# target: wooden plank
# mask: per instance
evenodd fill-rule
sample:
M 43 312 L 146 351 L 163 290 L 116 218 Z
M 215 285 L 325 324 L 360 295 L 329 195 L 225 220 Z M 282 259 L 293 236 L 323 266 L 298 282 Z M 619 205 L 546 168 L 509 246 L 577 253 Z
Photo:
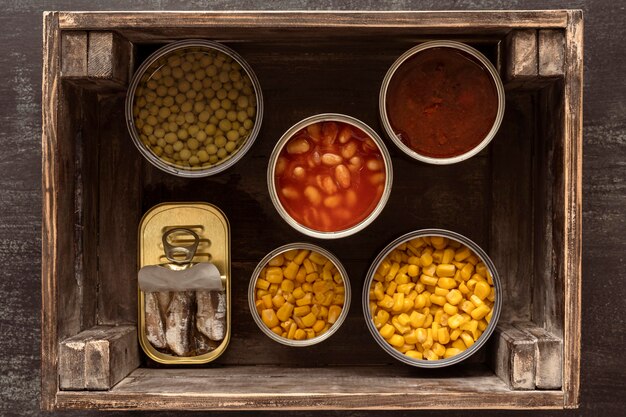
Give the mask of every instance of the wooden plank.
M 515 327 L 536 339 L 536 346 L 535 385 L 537 389 L 559 389 L 562 385 L 562 367 L 563 347 L 561 339 L 553 335 L 544 329 L 531 322 L 525 322 L 523 323 L 516 323 Z
M 494 340 L 492 343 L 492 365 L 496 375 L 502 379 L 512 390 L 530 390 L 534 389 L 535 373 L 535 365 L 536 339 L 526 334 L 509 324 L 503 323 L 499 323 L 492 337 Z
M 558 213 L 563 210 L 563 267 L 565 301 L 564 350 L 564 370 L 563 387 L 565 394 L 565 408 L 577 408 L 580 400 L 581 315 L 582 249 L 582 176 L 583 88 L 583 23 L 582 10 L 568 12 L 568 28 L 566 34 L 566 57 L 567 69 L 565 79 L 564 150 L 563 206 L 557 208 Z
M 538 70 L 539 76 L 548 78 L 553 77 L 563 77 L 565 70 L 565 34 L 563 30 L 548 29 L 538 30 Z
M 452 28 L 500 28 L 504 29 L 519 28 L 564 28 L 567 24 L 567 12 L 563 10 L 545 11 L 377 11 L 373 12 L 361 11 L 280 11 L 230 12 L 105 12 L 64 12 L 60 14 L 60 25 L 62 29 L 98 30 L 122 30 L 130 28 L 141 29 L 177 27 L 182 31 L 195 26 L 209 28 L 215 27 L 230 28 L 274 28 L 278 29 L 298 27 L 300 28 L 341 27 L 358 29 L 362 27 L 371 28 L 382 27 L 388 29 L 407 27 L 414 28 L 442 28 L 448 30 Z
M 409 409 L 536 408 L 557 408 L 561 406 L 562 391 L 510 391 L 502 381 L 482 366 L 461 374 L 459 378 L 450 378 L 447 372 L 430 372 L 430 378 L 415 378 L 415 369 L 399 365 L 381 367 L 346 367 L 298 368 L 290 373 L 288 368 L 278 366 L 228 367 L 189 369 L 138 369 L 111 390 L 95 394 L 88 392 L 60 392 L 58 399 L 60 408 L 85 409 L 98 409 L 245 410 L 274 409 L 291 410 L 369 409 L 374 410 Z
M 523 87 L 532 87 L 538 76 L 538 72 L 537 31 L 533 29 L 527 29 L 523 30 L 514 30 L 506 37 L 505 44 L 505 64 L 503 77 L 503 81 L 508 89 Z
M 139 168 L 142 160 L 132 143 L 125 125 L 123 101 L 117 96 L 103 96 L 100 101 L 99 156 L 99 218 L 98 277 L 99 287 L 97 300 L 98 308 L 97 324 L 110 325 L 137 322 L 137 261 L 136 256 L 138 223 L 141 215 L 140 210 L 141 205 Z
M 137 337 L 137 330 L 135 326 L 97 326 L 76 335 L 60 343 L 60 355 L 59 372 L 60 388 L 64 390 L 108 390 L 139 366 L 139 357 Z
M 64 31 L 61 35 L 61 77 L 66 78 L 80 78 L 87 77 L 87 62 L 88 40 L 88 35 L 86 31 Z
M 58 389 L 57 369 L 58 351 L 58 333 L 57 324 L 59 309 L 57 302 L 59 281 L 62 265 L 68 261 L 66 251 L 62 250 L 63 234 L 68 232 L 63 229 L 63 224 L 59 225 L 59 221 L 67 208 L 63 203 L 64 197 L 67 193 L 62 191 L 60 169 L 68 157 L 62 153 L 57 132 L 59 122 L 60 76 L 60 33 L 58 25 L 58 12 L 46 12 L 43 18 L 42 116 L 42 189 L 43 197 L 42 220 L 42 263 L 41 267 L 42 281 L 41 332 L 41 408 L 49 411 L 55 407 L 55 395 Z
M 132 44 L 114 32 L 108 31 L 90 31 L 89 36 L 88 59 L 88 77 L 96 84 L 103 87 L 114 87 L 125 89 L 128 83 L 132 60 Z
M 494 262 L 501 279 L 503 300 L 503 305 L 500 319 L 504 322 L 530 320 L 531 291 L 533 256 L 532 243 L 532 191 L 531 187 L 532 165 L 531 153 L 535 122 L 532 98 L 527 94 L 510 95 L 509 94 L 503 125 L 491 145 L 491 216 L 489 238 L 489 255 Z

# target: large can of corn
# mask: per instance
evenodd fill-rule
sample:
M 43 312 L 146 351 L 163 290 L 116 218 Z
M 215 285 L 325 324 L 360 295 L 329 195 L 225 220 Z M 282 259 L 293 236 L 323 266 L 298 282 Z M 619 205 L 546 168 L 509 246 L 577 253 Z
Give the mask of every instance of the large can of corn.
M 400 361 L 413 366 L 427 368 L 438 368 L 455 364 L 466 359 L 481 348 L 495 329 L 502 307 L 502 290 L 499 276 L 493 262 L 478 245 L 466 237 L 451 231 L 439 229 L 424 229 L 408 233 L 391 242 L 375 259 L 367 274 L 362 295 L 363 311 L 367 326 L 377 343 L 389 354 Z
M 142 155 L 152 164 L 163 171 L 182 177 L 203 177 L 219 173 L 235 164 L 250 149 L 259 133 L 263 114 L 263 99 L 260 84 L 253 70 L 241 56 L 225 45 L 207 40 L 185 40 L 166 45 L 149 56 L 136 71 L 128 89 L 125 105 L 126 122 L 132 140 Z
M 250 312 L 255 322 L 263 333 L 273 340 L 284 345 L 295 347 L 311 346 L 327 339 L 337 331 L 348 315 L 351 299 L 351 288 L 347 272 L 339 260 L 330 252 L 318 246 L 308 243 L 290 243 L 268 253 L 259 263 L 253 273 L 249 284 L 248 297 Z

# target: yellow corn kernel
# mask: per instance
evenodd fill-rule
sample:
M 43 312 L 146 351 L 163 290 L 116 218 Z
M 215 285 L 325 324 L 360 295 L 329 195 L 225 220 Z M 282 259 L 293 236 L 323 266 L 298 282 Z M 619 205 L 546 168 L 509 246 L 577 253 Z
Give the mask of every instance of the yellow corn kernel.
M 477 307 L 484 304 L 482 300 L 478 297 L 476 295 L 472 294 L 469 299 L 472 303 L 473 304 Z
M 420 266 L 422 267 L 426 267 L 432 264 L 433 260 L 431 253 L 425 252 L 427 253 L 423 253 L 420 257 Z
M 311 312 L 311 308 L 309 305 L 305 305 L 303 306 L 299 306 L 294 308 L 293 311 L 293 315 L 299 317 L 305 316 Z
M 460 336 L 461 339 L 467 348 L 471 347 L 474 343 L 474 340 L 470 334 L 466 332 L 463 332 Z
M 393 281 L 389 283 L 386 290 L 386 294 L 392 297 L 395 292 L 397 287 L 397 283 L 394 281 Z
M 344 294 L 335 294 L 332 300 L 332 304 L 341 306 L 344 304 L 345 296 Z M 331 293 L 333 292 L 328 292 Z
M 449 292 L 449 290 L 439 287 L 435 287 L 435 289 L 434 294 L 437 295 L 445 297 Z
M 276 294 L 276 293 L 278 290 L 278 284 L 271 284 L 268 290 L 268 292 L 272 295 Z
M 449 290 L 453 289 L 457 287 L 457 282 L 452 278 L 439 278 L 437 285 L 441 288 L 444 289 Z
M 462 330 L 467 331 L 471 333 L 476 331 L 478 327 L 478 321 L 476 320 L 470 320 L 470 321 L 461 325 L 460 328 Z
M 467 262 L 468 262 L 475 266 L 479 261 L 478 257 L 476 255 L 472 254 L 467 258 Z
M 479 329 L 482 333 L 487 328 L 488 324 L 488 322 L 487 321 L 483 319 L 478 322 L 478 331 Z
M 272 302 L 272 295 L 270 294 L 266 294 L 261 298 L 263 302 L 266 309 L 269 309 L 273 307 Z
M 311 252 L 308 258 L 311 262 L 315 263 L 315 264 L 323 266 L 328 260 L 326 257 L 319 253 L 315 252 Z
M 417 334 L 415 330 L 411 330 L 405 334 L 404 333 L 405 343 L 410 344 L 414 344 L 418 343 Z
M 415 350 L 416 348 L 415 344 L 409 344 L 405 342 L 405 344 L 400 347 L 396 348 L 399 352 L 404 353 L 411 350 Z
M 290 326 L 288 331 L 287 338 L 292 339 L 294 339 L 295 335 L 296 332 L 298 328 L 297 324 L 293 323 Z
M 322 276 L 323 280 L 328 281 L 332 281 L 333 279 L 332 273 L 330 269 L 323 269 L 322 274 Z
M 491 292 L 491 288 L 488 283 L 483 281 L 484 282 L 478 282 L 475 287 L 474 290 L 474 294 L 482 300 L 483 300 L 488 297 Z
M 386 281 L 392 281 L 395 277 L 400 267 L 399 263 L 398 262 L 394 262 L 391 266 L 385 278 Z
M 464 319 L 463 318 L 460 314 L 455 314 L 448 319 L 448 325 L 451 329 L 455 329 L 459 328 L 462 324 Z
M 280 284 L 282 282 L 283 278 L 283 272 L 282 268 L 275 266 L 277 267 L 272 267 L 268 268 L 266 274 L 266 278 L 265 278 L 268 282 L 276 284 Z
M 322 320 L 318 320 L 313 324 L 312 328 L 316 333 L 320 332 L 324 327 L 326 323 Z
M 431 294 L 430 299 L 431 303 L 441 306 L 443 306 L 446 302 L 446 300 L 444 296 L 437 295 L 435 294 Z
M 439 356 L 443 356 L 445 354 L 446 348 L 440 343 L 434 343 L 432 347 L 431 348 L 432 351 Z
M 393 295 L 393 299 L 394 303 L 391 309 L 392 309 L 393 312 L 397 312 L 397 313 L 401 312 L 404 305 L 404 294 L 402 293 L 396 293 L 394 294 Z
M 426 304 L 426 302 L 427 298 L 425 294 L 420 294 L 416 296 L 414 303 L 414 307 L 415 309 L 419 309 L 423 308 Z
M 483 304 L 479 305 L 481 306 L 477 306 L 477 308 L 473 310 L 470 314 L 475 320 L 479 320 L 486 316 L 490 311 L 491 310 L 487 305 Z
M 461 270 L 461 278 L 465 281 L 467 281 L 471 276 L 474 270 L 474 266 L 470 263 L 469 262 L 465 264 L 465 265 Z
M 399 269 L 397 273 L 397 275 L 404 274 L 406 274 L 408 270 L 408 264 L 405 263 L 407 262 L 401 261 L 404 262 L 404 266 L 403 264 Z
M 427 338 L 427 330 L 423 328 L 417 328 L 415 332 L 418 342 L 418 343 L 422 344 L 426 342 Z
M 446 295 L 446 299 L 450 304 L 455 306 L 460 303 L 463 298 L 463 294 L 458 290 L 457 289 L 453 289 Z
M 422 274 L 419 281 L 425 285 L 430 285 L 434 286 L 437 284 L 438 280 L 437 278 L 423 274 Z
M 422 342 L 422 347 L 425 349 L 430 349 L 432 346 L 434 342 L 432 333 L 432 329 L 428 328 L 427 330 L 426 328 L 427 334 L 426 340 L 423 344 Z
M 461 338 L 457 338 L 452 344 L 452 347 L 461 350 L 459 351 L 463 351 L 467 349 L 467 347 Z
M 458 313 L 458 308 L 455 306 L 448 303 L 447 303 L 445 304 L 444 304 L 443 308 L 446 314 L 447 314 L 450 316 L 452 316 Z
M 319 279 L 319 274 L 316 272 L 306 275 L 305 279 L 306 283 L 312 283 Z
M 388 312 L 384 310 L 379 310 L 374 318 L 374 323 L 377 329 L 379 329 L 388 322 L 390 316 Z
M 377 269 L 376 272 L 382 276 L 386 276 L 388 273 L 391 267 L 391 263 L 385 259 L 386 260 L 383 260 Z
M 271 331 L 280 336 L 282 336 L 283 332 L 282 328 L 279 326 L 275 326 L 270 329 Z
M 430 238 L 430 242 L 432 246 L 433 246 L 437 249 L 443 249 L 448 244 L 448 240 L 446 237 L 438 236 L 431 236 Z
M 399 347 L 404 345 L 405 343 L 404 339 L 401 335 L 395 334 L 393 334 L 388 340 L 389 344 L 390 344 L 395 347 Z
M 475 286 L 478 281 L 474 278 L 470 278 L 466 283 L 466 285 L 470 292 L 473 292 Z M 476 275 L 475 273 L 474 275 Z
M 426 317 L 425 321 L 423 325 L 426 328 L 430 327 L 433 322 L 433 315 L 431 314 L 427 314 Z
M 457 250 L 454 257 L 455 261 L 459 262 L 463 261 L 472 255 L 470 249 L 464 246 L 461 249 Z
M 377 303 L 379 307 L 390 309 L 393 307 L 394 303 L 394 302 L 393 298 L 388 295 L 385 295 L 384 298 Z
M 433 263 L 433 264 L 423 268 L 423 274 L 429 276 L 433 276 L 433 278 L 436 274 L 436 271 L 437 265 Z
M 488 300 L 493 303 L 495 300 L 495 289 L 493 286 L 490 291 L 490 293 L 486 300 Z
M 283 254 L 279 254 L 270 260 L 268 263 L 271 266 L 282 266 L 284 262 L 284 258 Z
M 296 323 L 298 327 L 303 329 L 305 327 L 300 317 L 294 315 L 292 318 L 292 320 Z
M 314 293 L 323 293 L 327 291 L 331 290 L 334 288 L 334 284 L 332 282 L 326 281 L 318 281 L 320 280 L 313 282 L 312 287 Z
M 410 331 L 412 329 L 407 325 L 402 325 L 399 321 L 396 315 L 391 320 L 392 325 L 396 328 L 397 332 L 401 334 L 404 334 Z
M 476 264 L 476 273 L 480 275 L 484 278 L 488 277 L 487 276 L 487 269 L 484 263 L 482 262 L 478 262 L 480 263 Z
M 422 360 L 423 358 L 423 354 L 415 350 L 410 350 L 406 352 L 405 355 L 414 359 Z
M 451 332 L 450 333 L 450 340 L 452 341 L 456 341 L 461 334 L 462 332 L 459 328 L 455 329 Z
M 446 248 L 443 253 L 442 260 L 442 265 L 450 264 L 454 259 L 455 251 L 454 249 L 450 248 Z
M 489 323 L 491 320 L 493 312 L 493 309 L 491 309 L 489 313 L 484 317 L 484 320 L 487 322 L 485 323 Z
M 269 292 L 264 290 L 259 289 L 256 293 L 258 299 L 260 299 L 265 295 L 269 294 Z
M 303 267 L 299 267 L 295 277 L 295 281 L 301 284 L 305 282 L 306 278 L 306 269 Z M 289 277 L 284 276 L 287 278 Z
M 427 316 L 423 314 L 416 311 L 414 311 L 410 314 L 409 318 L 409 322 L 412 327 L 417 328 L 421 327 L 424 323 Z
M 396 330 L 395 327 L 390 324 L 386 324 L 381 327 L 381 328 L 379 332 L 383 338 L 388 339 L 394 335 Z
M 302 322 L 305 326 L 306 327 L 312 327 L 314 323 L 315 325 L 316 319 L 316 318 L 314 314 L 312 313 L 308 313 L 308 314 L 302 317 L 301 318 Z
M 416 238 L 412 239 L 408 242 L 408 245 L 412 246 L 417 249 L 418 249 L 426 244 L 423 237 L 418 237 Z
M 415 290 L 411 290 L 413 291 L 410 291 L 406 298 L 407 298 L 414 301 L 415 303 L 415 301 L 418 296 L 418 292 Z
M 476 273 L 472 275 L 471 279 L 475 281 L 476 283 L 481 282 L 487 282 L 487 281 L 484 277 L 479 274 Z
M 411 300 L 406 297 L 404 299 L 402 311 L 404 313 L 408 313 L 408 312 L 413 310 L 414 304 L 413 300 Z
M 415 285 L 414 283 L 404 283 L 406 284 L 402 284 L 398 285 L 396 290 L 405 294 L 406 295 L 408 295 L 411 291 Z
M 283 321 L 283 322 L 288 320 L 291 315 L 294 311 L 294 305 L 288 302 L 286 302 L 277 310 L 276 315 L 279 320 Z
M 290 293 L 294 290 L 294 285 L 293 281 L 287 280 L 283 280 L 281 284 L 280 288 L 283 292 Z
M 378 307 L 374 301 L 370 301 L 369 305 L 370 311 L 372 315 L 373 316 L 377 311 Z
M 397 316 L 397 318 L 398 322 L 402 325 L 405 326 L 409 325 L 410 321 L 410 317 L 408 314 L 404 313 L 403 313 Z
M 329 307 L 328 313 L 328 317 L 327 319 L 328 323 L 334 324 L 339 317 L 341 313 L 342 309 L 339 305 L 333 305 Z
M 260 278 L 258 278 L 255 287 L 263 290 L 267 290 L 269 288 L 270 284 L 268 281 Z
M 292 294 L 296 299 L 300 299 L 304 297 L 305 295 L 305 293 L 301 287 L 297 287 L 292 293 Z
M 255 306 L 257 310 L 260 313 L 264 308 L 265 310 L 265 305 L 263 301 L 259 299 L 255 301 Z
M 279 309 L 285 302 L 285 298 L 281 295 L 283 294 L 277 294 L 273 297 L 272 298 L 272 303 L 274 308 Z
M 294 338 L 297 340 L 304 340 L 306 337 L 306 333 L 302 328 L 301 330 L 300 328 L 296 330 L 294 334 Z
M 438 360 L 439 358 L 439 356 L 435 354 L 432 350 L 428 349 L 426 349 L 423 354 L 425 359 L 430 360 Z
M 299 269 L 299 265 L 295 261 L 291 261 L 284 269 L 283 272 L 284 278 L 290 279 L 291 280 L 295 279 L 296 275 L 297 274 Z
M 308 292 L 303 297 L 297 300 L 296 301 L 296 305 L 301 306 L 309 305 L 312 304 L 313 298 L 312 293 Z
M 302 264 L 304 267 L 306 271 L 306 274 L 310 274 L 317 271 L 315 267 L 309 259 L 308 258 L 303 260 Z
M 279 325 L 279 320 L 275 313 L 275 311 L 271 308 L 266 309 L 262 310 L 261 315 L 262 321 L 270 328 L 272 328 Z
M 467 287 L 465 282 L 461 282 L 463 283 L 460 283 L 458 288 L 461 293 L 465 295 L 468 295 L 470 292 L 469 288 Z
M 407 273 L 409 277 L 414 277 L 418 276 L 419 272 L 419 266 L 416 264 L 412 264 L 411 261 L 412 258 L 409 258 L 409 262 L 410 264 L 407 269 Z M 414 258 L 414 262 L 419 262 L 419 258 L 413 257 Z
M 456 267 L 452 264 L 446 263 L 441 263 L 443 264 L 439 264 L 436 268 L 436 275 L 439 277 L 452 277 L 454 276 L 456 271 Z
M 470 313 L 475 309 L 475 307 L 473 303 L 471 301 L 467 300 L 463 300 L 460 305 L 460 309 L 464 312 L 469 314 Z
M 292 304 L 295 304 L 296 300 L 296 298 L 291 293 L 287 293 L 286 295 L 285 293 L 286 301 Z
M 299 250 L 298 254 L 294 257 L 293 262 L 298 265 L 298 266 L 302 264 L 305 258 L 309 255 L 310 251 L 305 249 L 301 249 L 303 250 Z
M 447 348 L 443 356 L 445 358 L 449 358 L 461 353 L 461 350 L 456 348 Z
M 410 280 L 409 276 L 404 273 L 398 273 L 395 278 L 394 281 L 396 284 L 400 285 L 409 283 L 412 280 Z

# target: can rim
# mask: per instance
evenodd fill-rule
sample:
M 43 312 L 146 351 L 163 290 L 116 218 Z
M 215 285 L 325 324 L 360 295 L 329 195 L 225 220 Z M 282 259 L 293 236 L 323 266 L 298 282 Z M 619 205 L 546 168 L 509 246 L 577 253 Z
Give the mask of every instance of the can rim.
M 393 169 L 391 156 L 382 139 L 372 128 L 360 120 L 348 115 L 337 113 L 321 113 L 306 118 L 296 123 L 283 134 L 276 144 L 269 158 L 267 173 L 268 190 L 273 204 L 281 218 L 287 222 L 291 227 L 308 236 L 323 239 L 337 239 L 352 235 L 366 228 L 378 217 L 385 207 L 391 193 L 393 178 Z M 374 209 L 360 222 L 346 229 L 328 232 L 316 230 L 302 225 L 290 216 L 280 202 L 277 192 L 274 177 L 274 173 L 277 161 L 281 151 L 291 137 L 300 130 L 313 123 L 322 121 L 334 121 L 346 123 L 358 128 L 367 134 L 378 146 L 384 161 L 386 178 L 383 193 Z
M 349 311 L 351 300 L 351 290 L 350 281 L 347 272 L 341 263 L 335 255 L 325 249 L 313 244 L 305 242 L 296 242 L 283 245 L 269 252 L 257 265 L 251 276 L 248 289 L 248 303 L 250 312 L 254 321 L 264 334 L 274 341 L 287 346 L 296 347 L 303 347 L 315 345 L 327 339 L 335 333 L 341 326 L 347 317 Z M 257 314 L 254 299 L 254 294 L 257 280 L 263 267 L 273 258 L 278 255 L 293 249 L 305 249 L 317 252 L 328 258 L 336 266 L 343 278 L 345 292 L 344 297 L 344 304 L 341 312 L 338 318 L 326 332 L 321 335 L 311 339 L 301 340 L 293 340 L 282 337 L 271 331 L 263 322 L 259 314 Z
M 386 134 L 396 145 L 402 151 L 409 156 L 422 162 L 437 165 L 445 165 L 457 163 L 470 158 L 481 151 L 492 141 L 499 129 L 503 119 L 505 108 L 505 95 L 503 83 L 497 71 L 491 62 L 480 52 L 474 48 L 464 43 L 448 40 L 436 40 L 422 43 L 410 49 L 400 56 L 391 66 L 384 77 L 379 94 L 379 116 Z M 407 59 L 424 50 L 437 47 L 444 47 L 458 49 L 469 54 L 478 60 L 490 74 L 495 85 L 498 98 L 498 109 L 491 129 L 478 145 L 463 154 L 451 157 L 440 158 L 423 155 L 410 148 L 399 139 L 392 127 L 387 114 L 386 97 L 390 81 L 397 70 Z
M 193 178 L 199 178 L 214 175 L 228 169 L 237 162 L 249 151 L 259 134 L 262 122 L 264 108 L 262 90 L 258 78 L 248 63 L 234 50 L 218 42 L 202 39 L 191 39 L 174 42 L 166 45 L 151 54 L 139 67 L 133 76 L 129 85 L 125 101 L 125 115 L 127 128 L 133 143 L 145 159 L 149 161 L 152 165 L 163 171 L 180 177 Z M 189 170 L 178 167 L 163 160 L 144 146 L 139 137 L 133 115 L 133 107 L 136 89 L 138 88 L 141 78 L 152 64 L 162 57 L 176 50 L 192 47 L 200 47 L 219 51 L 231 57 L 245 70 L 251 81 L 255 92 L 256 108 L 256 117 L 254 125 L 247 139 L 237 151 L 226 159 L 216 165 L 203 169 Z
M 391 356 L 404 363 L 412 366 L 424 368 L 439 368 L 456 364 L 470 357 L 484 345 L 496 328 L 501 311 L 502 303 L 502 288 L 500 278 L 493 262 L 480 246 L 468 238 L 458 233 L 443 229 L 431 228 L 416 230 L 405 234 L 397 238 L 387 245 L 378 255 L 368 270 L 364 284 L 362 296 L 362 306 L 366 324 L 375 341 Z M 434 361 L 413 359 L 395 350 L 379 333 L 370 314 L 369 301 L 369 290 L 373 280 L 375 272 L 385 257 L 399 245 L 409 240 L 425 236 L 439 236 L 449 238 L 464 244 L 472 250 L 488 268 L 492 275 L 496 296 L 492 317 L 487 327 L 476 342 L 466 350 L 454 356 Z

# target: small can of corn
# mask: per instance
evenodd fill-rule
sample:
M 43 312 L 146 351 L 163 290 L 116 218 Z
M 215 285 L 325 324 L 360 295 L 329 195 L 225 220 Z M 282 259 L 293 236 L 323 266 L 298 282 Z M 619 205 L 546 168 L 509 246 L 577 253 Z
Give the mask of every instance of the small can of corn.
M 350 283 L 346 270 L 337 258 L 330 252 L 318 246 L 308 243 L 290 243 L 271 251 L 259 262 L 252 275 L 249 285 L 248 294 L 249 308 L 256 325 L 271 339 L 286 346 L 301 347 L 314 345 L 327 339 L 337 331 L 348 315 L 351 299 L 351 290 Z
M 241 56 L 230 48 L 220 43 L 206 40 L 185 40 L 166 45 L 149 56 L 136 71 L 129 85 L 125 105 L 125 115 L 128 129 L 133 142 L 143 156 L 154 166 L 173 175 L 190 178 L 205 177 L 224 171 L 242 158 L 251 147 L 259 133 L 263 114 L 263 99 L 260 84 L 253 70 Z
M 451 231 L 439 229 L 424 229 L 408 233 L 391 242 L 375 259 L 367 274 L 362 294 L 363 312 L 367 326 L 375 340 L 389 355 L 406 364 L 424 368 L 440 368 L 458 363 L 468 358 L 483 346 L 496 327 L 502 304 L 502 290 L 499 276 L 494 264 L 481 247 L 463 235 Z

